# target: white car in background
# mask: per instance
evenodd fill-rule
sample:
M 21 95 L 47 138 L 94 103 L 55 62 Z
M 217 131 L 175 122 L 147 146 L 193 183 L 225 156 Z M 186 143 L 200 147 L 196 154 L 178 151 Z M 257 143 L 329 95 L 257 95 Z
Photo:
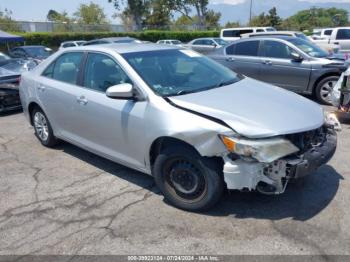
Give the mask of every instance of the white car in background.
M 317 44 L 332 44 L 339 45 L 340 49 L 340 52 L 346 53 L 350 53 L 350 27 L 340 27 L 336 28 L 333 28 L 330 36 L 327 38 L 317 39 L 313 41 Z
M 183 43 L 181 41 L 174 39 L 166 39 L 164 40 L 160 40 L 155 43 L 159 44 L 163 44 L 170 45 L 181 46 L 179 47 L 183 46 Z
M 83 44 L 87 42 L 83 40 L 78 40 L 80 41 L 68 41 L 62 42 L 59 48 L 60 49 L 71 47 L 75 47 L 83 45 Z
M 324 28 L 322 29 L 314 29 L 312 34 L 311 38 L 315 40 L 328 39 L 329 39 L 333 31 L 333 28 Z
M 243 36 L 241 35 L 252 33 L 267 32 L 271 32 L 276 31 L 276 29 L 272 27 L 247 27 L 243 28 L 228 28 L 222 29 L 220 34 L 220 38 L 226 41 L 234 41 L 239 39 Z

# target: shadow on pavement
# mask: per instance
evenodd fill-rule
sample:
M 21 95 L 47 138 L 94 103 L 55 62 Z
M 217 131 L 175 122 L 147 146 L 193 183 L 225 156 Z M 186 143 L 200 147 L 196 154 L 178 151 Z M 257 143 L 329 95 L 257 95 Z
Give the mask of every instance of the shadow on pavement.
M 160 194 L 158 189 L 154 183 L 154 179 L 148 175 L 134 170 L 101 157 L 68 143 L 62 142 L 54 149 L 60 150 L 93 166 L 105 172 L 127 181 L 138 186 L 146 189 L 151 191 L 156 194 Z
M 333 167 L 327 165 L 321 167 L 318 171 L 294 183 L 288 185 L 286 192 L 284 194 L 272 196 L 263 195 L 258 193 L 251 193 L 231 192 L 225 196 L 217 206 L 206 214 L 214 216 L 227 216 L 231 215 L 237 218 L 248 218 L 263 219 L 278 220 L 286 218 L 292 218 L 296 220 L 304 221 L 312 218 L 326 208 L 335 196 L 338 190 L 340 181 L 344 179 Z
M 218 216 L 234 216 L 237 218 L 249 218 L 277 220 L 287 218 L 303 221 L 310 219 L 325 209 L 335 196 L 338 190 L 340 181 L 344 179 L 333 167 L 327 165 L 322 167 L 316 172 L 294 183 L 289 184 L 285 193 L 280 195 L 272 196 L 268 196 L 253 192 L 249 192 L 245 193 L 237 191 L 233 191 L 226 193 L 219 203 L 209 211 L 202 213 L 203 215 Z M 147 175 L 118 164 L 88 152 L 73 145 L 66 143 L 62 143 L 56 148 L 68 154 L 119 178 L 123 179 L 140 187 L 150 190 L 154 193 L 159 194 L 159 190 L 154 184 L 153 178 Z

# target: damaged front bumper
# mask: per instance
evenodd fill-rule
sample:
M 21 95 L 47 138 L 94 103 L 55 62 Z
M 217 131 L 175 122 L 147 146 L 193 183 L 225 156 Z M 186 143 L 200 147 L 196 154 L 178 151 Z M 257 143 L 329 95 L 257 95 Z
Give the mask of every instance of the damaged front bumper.
M 325 164 L 331 159 L 335 152 L 337 144 L 337 135 L 333 128 L 324 126 L 318 130 L 293 135 L 286 137 L 302 150 L 297 153 L 290 155 L 269 163 L 264 163 L 256 161 L 248 161 L 244 159 L 233 159 L 228 155 L 224 157 L 224 170 L 223 168 L 224 178 L 228 189 L 243 190 L 257 190 L 263 193 L 270 194 L 279 194 L 283 193 L 289 180 L 303 177 L 317 170 L 321 165 Z

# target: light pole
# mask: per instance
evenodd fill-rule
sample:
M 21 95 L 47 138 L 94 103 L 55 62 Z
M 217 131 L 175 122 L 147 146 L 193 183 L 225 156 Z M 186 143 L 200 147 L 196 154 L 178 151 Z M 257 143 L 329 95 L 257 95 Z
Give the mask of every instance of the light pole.
M 249 24 L 251 24 L 252 16 L 252 12 L 253 0 L 250 0 L 250 13 L 249 20 Z

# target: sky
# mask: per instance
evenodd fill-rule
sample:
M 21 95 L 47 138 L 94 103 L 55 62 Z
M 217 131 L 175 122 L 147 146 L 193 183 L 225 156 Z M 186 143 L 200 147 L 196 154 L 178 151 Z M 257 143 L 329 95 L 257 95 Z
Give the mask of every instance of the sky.
M 81 3 L 88 3 L 92 0 L 0 0 L 0 10 L 4 10 L 6 8 L 13 12 L 13 18 L 17 20 L 36 21 L 45 21 L 47 13 L 51 9 L 53 9 L 60 12 L 64 10 L 68 12 L 71 16 L 77 9 Z M 108 17 L 112 22 L 117 21 L 112 18 L 113 13 L 116 11 L 111 3 L 108 3 L 108 0 L 93 0 L 93 2 L 98 4 L 104 8 L 104 10 Z M 232 5 L 251 0 L 208 0 L 212 4 L 220 4 L 218 3 L 232 4 Z M 294 0 L 297 1 L 306 1 L 314 3 L 328 2 L 349 3 L 350 5 L 350 0 Z

